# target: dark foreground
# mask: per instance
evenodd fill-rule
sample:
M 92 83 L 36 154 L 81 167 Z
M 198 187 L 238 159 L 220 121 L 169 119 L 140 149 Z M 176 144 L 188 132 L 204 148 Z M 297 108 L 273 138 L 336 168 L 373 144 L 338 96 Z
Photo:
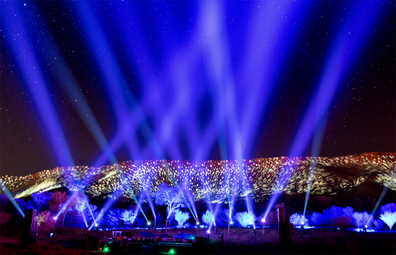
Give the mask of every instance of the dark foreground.
M 294 229 L 291 235 L 292 239 L 292 249 L 291 254 L 396 254 L 396 232 L 380 232 L 368 233 L 338 230 L 330 229 Z M 199 254 L 280 254 L 277 228 L 266 228 L 264 234 L 260 228 L 255 233 L 253 229 L 231 228 L 229 235 L 227 228 L 219 228 L 216 233 L 213 229 L 209 237 L 205 229 L 171 229 L 167 231 L 170 236 L 181 232 L 195 235 L 197 242 L 193 244 L 191 248 L 173 250 L 178 254 L 184 253 Z M 21 235 L 21 230 L 0 229 L 0 254 L 84 254 L 86 231 L 79 229 L 63 228 L 58 230 L 58 234 L 53 240 L 47 235 L 39 235 L 35 244 L 24 246 L 18 246 Z M 140 254 L 145 251 L 158 253 L 158 244 L 152 243 L 136 243 L 118 241 L 108 242 L 107 237 L 112 235 L 111 231 L 91 231 L 88 235 L 100 238 L 102 248 L 105 243 L 110 248 L 109 252 L 86 250 L 86 254 Z M 142 230 L 158 235 L 165 233 L 165 230 L 145 230 L 135 229 L 130 231 L 137 236 Z M 170 249 L 163 250 L 163 254 L 172 254 Z M 223 233 L 223 243 L 220 234 Z M 153 247 L 148 250 L 149 246 Z

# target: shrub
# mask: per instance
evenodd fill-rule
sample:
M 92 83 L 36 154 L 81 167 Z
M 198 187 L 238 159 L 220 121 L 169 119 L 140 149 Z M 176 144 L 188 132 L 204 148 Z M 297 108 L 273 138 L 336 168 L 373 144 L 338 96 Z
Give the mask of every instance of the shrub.
M 311 217 L 311 221 L 312 225 L 321 226 L 331 226 L 343 228 L 353 226 L 354 224 L 352 216 L 353 214 L 353 208 L 349 207 L 344 208 L 336 206 L 331 207 L 323 210 L 323 213 L 320 213 L 314 212 Z
M 373 221 L 374 224 L 376 229 L 379 230 L 383 229 L 384 225 L 382 220 L 377 219 Z
M 329 208 L 323 210 L 323 214 L 325 222 L 325 225 L 329 226 L 333 225 L 333 219 L 342 217 L 344 214 L 344 208 L 336 206 L 333 206 Z
M 52 232 L 54 228 L 54 223 L 55 223 L 52 217 L 51 216 L 50 211 L 47 210 L 40 213 L 36 216 L 37 228 L 38 232 L 41 233 L 47 234 Z
M 350 216 L 352 217 L 354 213 L 354 211 L 352 207 L 348 206 L 349 207 L 343 208 L 343 214 L 348 215 L 346 216 Z
M 116 228 L 120 227 L 122 219 L 122 215 L 124 211 L 118 208 L 113 209 L 109 210 L 105 217 L 105 221 L 102 224 L 105 226 Z
M 134 222 L 136 217 L 135 213 L 131 210 L 124 210 L 121 215 L 123 216 L 121 218 L 124 223 L 124 225 L 130 225 Z
M 31 196 L 31 200 L 28 201 L 28 205 L 38 210 L 36 211 L 39 212 L 42 210 L 42 209 L 47 207 L 52 198 L 52 192 L 43 192 L 39 193 L 32 193 Z
M 212 212 L 208 209 L 202 216 L 202 221 L 208 225 L 213 224 L 211 223 L 215 220 L 214 219 Z
M 380 219 L 383 221 L 389 226 L 390 230 L 392 230 L 392 228 L 396 221 L 396 212 L 393 212 L 385 211 L 385 213 L 380 215 Z
M 184 207 L 183 202 L 183 197 L 178 188 L 174 187 L 170 187 L 166 184 L 165 183 L 161 183 L 158 187 L 157 191 L 153 193 L 153 197 L 156 205 L 167 205 L 167 218 L 168 218 L 172 215 L 174 210 L 180 207 Z
M 50 202 L 50 209 L 55 212 L 57 212 L 59 211 L 62 204 L 65 203 L 68 198 L 66 192 L 55 191 L 51 196 L 52 200 Z
M 235 214 L 235 218 L 243 227 L 247 227 L 245 226 L 249 225 L 253 224 L 255 220 L 255 216 L 251 214 L 250 214 L 246 211 L 244 212 L 239 212 Z
M 3 212 L 0 212 L 0 226 L 2 226 L 8 222 L 12 219 L 12 214 Z
M 3 194 L 0 194 L 0 211 L 5 211 L 7 206 L 9 202 L 9 200 L 7 196 Z
M 267 216 L 266 215 L 265 221 L 264 223 L 260 221 L 261 223 L 262 224 L 266 226 L 277 226 L 278 224 L 277 214 L 273 211 L 270 211 Z M 259 218 L 262 219 L 264 218 L 264 214 L 266 213 L 262 213 Z
M 322 213 L 314 212 L 311 216 L 310 221 L 312 225 L 317 226 L 324 226 L 326 223 L 326 221 Z
M 291 215 L 290 218 L 290 223 L 292 223 L 294 225 L 304 225 L 302 224 L 306 225 L 308 222 L 308 220 L 304 215 L 295 213 L 296 214 Z
M 182 212 L 181 210 L 177 209 L 175 211 L 175 218 L 178 223 L 178 227 L 183 227 L 184 223 L 190 218 L 190 216 L 188 212 Z
M 357 212 L 356 211 L 353 215 L 354 221 L 354 225 L 359 228 L 366 226 L 369 228 L 371 227 L 373 220 L 373 216 L 370 214 L 366 212 L 361 213 Z
M 340 216 L 342 217 L 331 218 L 332 225 L 337 228 L 348 228 L 353 226 L 354 225 L 353 218 L 351 216 L 345 215 Z
M 142 227 L 146 224 L 144 224 L 145 222 L 145 218 L 141 215 L 137 217 L 136 217 L 135 221 L 134 226 L 141 227 Z
M 380 207 L 381 214 L 385 214 L 385 212 L 396 212 L 396 204 L 394 203 L 389 203 L 387 204 L 386 204 Z
M 223 210 L 219 210 L 215 218 L 216 225 L 219 226 L 228 226 L 229 218 L 229 209 L 225 209 Z M 231 215 L 231 220 L 233 219 L 233 215 Z

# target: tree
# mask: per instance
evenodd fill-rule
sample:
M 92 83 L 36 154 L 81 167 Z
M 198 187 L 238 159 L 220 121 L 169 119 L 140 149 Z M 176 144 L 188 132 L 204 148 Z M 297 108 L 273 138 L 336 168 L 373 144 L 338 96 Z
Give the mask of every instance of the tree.
M 110 227 L 114 228 L 118 228 L 120 225 L 122 220 L 122 216 L 124 212 L 124 210 L 117 208 L 116 208 L 108 211 L 105 217 L 106 220 L 102 224 L 106 226 L 107 225 Z
M 380 207 L 381 214 L 385 214 L 385 212 L 388 212 L 386 211 L 393 213 L 391 212 L 396 212 L 396 204 L 394 203 L 389 203 L 387 204 L 386 204 Z
M 304 215 L 295 213 L 290 216 L 290 223 L 293 223 L 291 224 L 298 226 L 296 225 L 300 226 L 303 225 L 307 225 L 308 220 Z
M 36 220 L 39 234 L 40 233 L 44 233 L 47 234 L 53 231 L 54 227 L 54 223 L 53 217 L 51 217 L 50 211 L 47 210 L 40 213 L 36 216 Z
M 277 212 L 276 214 L 274 211 L 270 211 L 266 217 L 265 218 L 265 222 L 260 221 L 262 222 L 260 223 L 266 226 L 277 226 L 278 224 Z M 259 218 L 262 220 L 264 217 L 265 213 L 262 213 Z
M 64 220 L 67 213 L 72 210 L 75 204 L 75 199 L 68 204 L 65 208 L 62 208 L 65 202 L 68 200 L 69 196 L 64 192 L 57 191 L 53 193 L 51 197 L 52 199 L 50 202 L 50 209 L 53 211 L 58 212 L 62 211 L 62 212 L 59 216 L 59 220 L 61 220 L 61 225 L 63 228 L 64 224 Z
M 78 213 L 78 216 L 83 218 L 85 226 L 88 227 L 88 224 L 87 219 L 92 217 L 93 212 L 95 211 L 97 207 L 94 205 L 89 204 L 89 198 L 86 196 L 80 196 L 75 200 L 75 204 L 74 207 Z M 78 223 L 79 221 L 79 219 L 78 218 Z
M 55 212 L 59 212 L 61 208 L 61 207 L 66 201 L 69 197 L 70 196 L 67 196 L 66 192 L 55 191 L 51 196 L 51 200 L 52 199 L 50 202 L 50 209 Z
M 235 214 L 235 219 L 244 227 L 248 226 L 246 225 L 252 225 L 255 220 L 255 219 L 254 215 L 250 214 L 246 211 L 244 212 L 239 212 Z
M 52 198 L 52 192 L 44 192 L 40 193 L 32 193 L 31 196 L 31 200 L 28 201 L 28 205 L 33 207 L 33 208 L 37 209 L 37 212 L 40 212 L 42 208 L 44 208 L 48 205 Z
M 181 210 L 177 209 L 173 212 L 175 212 L 175 218 L 178 223 L 178 227 L 183 227 L 184 223 L 190 218 L 190 216 L 188 212 L 182 212 Z
M 395 224 L 396 220 L 396 212 L 393 212 L 385 211 L 385 213 L 380 215 L 380 219 L 383 221 L 389 226 L 390 230 L 391 231 L 394 224 Z
M 359 228 L 364 227 L 364 226 L 371 227 L 373 220 L 373 216 L 370 214 L 366 212 L 361 213 L 357 212 L 356 211 L 353 215 L 355 226 Z
M 214 223 L 214 217 L 211 211 L 209 210 L 207 210 L 202 216 L 202 221 L 208 225 L 212 225 L 210 224 Z
M 164 183 L 161 183 L 158 187 L 158 189 L 153 195 L 154 200 L 157 205 L 167 205 L 167 219 L 168 219 L 175 209 L 180 208 L 178 207 L 183 207 L 183 203 L 182 205 L 183 200 L 182 195 L 176 187 L 170 187 Z
M 123 210 L 122 216 L 122 220 L 123 220 L 125 225 L 132 225 L 135 220 L 136 216 L 136 214 L 131 210 L 125 210 L 124 212 Z

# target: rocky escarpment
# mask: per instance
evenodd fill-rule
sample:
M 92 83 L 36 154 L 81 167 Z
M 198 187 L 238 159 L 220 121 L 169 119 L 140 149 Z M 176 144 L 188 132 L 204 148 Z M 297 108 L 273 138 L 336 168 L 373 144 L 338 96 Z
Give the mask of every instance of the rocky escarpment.
M 156 190 L 158 185 L 163 182 L 173 186 L 180 185 L 191 191 L 196 200 L 203 199 L 215 202 L 223 202 L 228 194 L 243 197 L 249 194 L 258 202 L 275 192 L 280 192 L 288 194 L 299 193 L 305 193 L 310 184 L 312 194 L 334 194 L 347 191 L 366 182 L 377 183 L 396 191 L 396 153 L 373 153 L 336 157 L 285 157 L 263 158 L 244 160 L 207 161 L 201 162 L 166 160 L 128 161 L 96 168 L 84 166 L 68 167 L 60 167 L 21 177 L 13 176 L 1 176 L 4 185 L 17 197 L 23 197 L 35 192 L 63 187 L 73 190 L 82 188 L 92 196 L 105 196 L 114 197 L 114 194 L 132 198 L 132 194 L 137 195 L 144 191 L 152 193 Z

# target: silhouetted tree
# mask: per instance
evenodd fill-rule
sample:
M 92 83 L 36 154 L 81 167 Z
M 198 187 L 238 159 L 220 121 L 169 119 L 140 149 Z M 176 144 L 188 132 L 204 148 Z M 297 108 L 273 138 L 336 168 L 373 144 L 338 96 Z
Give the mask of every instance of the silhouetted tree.
M 182 205 L 183 200 L 182 195 L 176 187 L 170 187 L 164 183 L 161 183 L 158 187 L 158 189 L 153 195 L 154 200 L 157 205 L 167 205 L 167 207 L 166 228 L 170 216 L 171 216 L 175 209 L 180 208 L 178 207 L 183 207 L 183 203 Z
M 48 205 L 52 198 L 52 192 L 44 192 L 40 193 L 32 193 L 31 196 L 31 200 L 28 201 L 28 205 L 36 209 L 37 209 L 37 213 L 38 213 L 44 208 Z

